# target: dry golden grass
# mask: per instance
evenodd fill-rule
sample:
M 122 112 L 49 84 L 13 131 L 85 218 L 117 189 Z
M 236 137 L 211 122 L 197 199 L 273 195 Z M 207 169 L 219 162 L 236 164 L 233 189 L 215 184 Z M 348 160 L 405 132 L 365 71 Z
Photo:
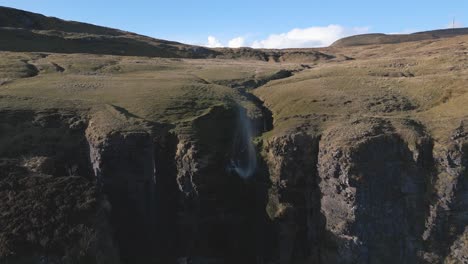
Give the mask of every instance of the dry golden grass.
M 355 59 L 348 61 L 319 64 L 290 78 L 271 82 L 255 91 L 256 95 L 263 99 L 274 114 L 275 126 L 278 133 L 291 129 L 308 128 L 316 129 L 344 119 L 366 117 L 373 117 L 393 119 L 413 119 L 423 123 L 436 139 L 446 138 L 468 115 L 468 35 L 445 39 L 397 44 L 363 46 L 346 48 L 327 48 L 323 51 L 330 53 L 342 53 Z
M 230 107 L 237 103 L 251 110 L 255 110 L 254 105 L 243 98 L 237 90 L 218 84 L 262 78 L 267 78 L 284 67 L 279 64 L 271 64 L 253 61 L 199 60 L 171 59 L 80 54 L 51 54 L 0 52 L 0 77 L 6 80 L 0 87 L 0 108 L 22 108 L 35 110 L 47 108 L 77 108 L 92 111 L 100 111 L 110 105 L 122 108 L 137 117 L 151 122 L 166 123 L 177 125 L 183 124 L 209 112 L 212 107 L 222 105 Z M 25 74 L 28 66 L 37 70 L 36 74 Z
M 413 119 L 423 124 L 437 140 L 445 140 L 468 114 L 468 35 L 450 38 L 383 45 L 375 45 L 341 48 L 332 47 L 317 50 L 338 57 L 348 56 L 354 60 L 339 59 L 319 62 L 311 68 L 298 72 L 292 77 L 272 81 L 253 91 L 273 112 L 275 129 L 265 136 L 297 130 L 305 130 L 317 134 L 331 124 L 352 118 L 374 117 L 392 119 Z M 228 108 L 237 103 L 255 112 L 255 107 L 241 96 L 237 90 L 229 87 L 233 83 L 241 83 L 251 80 L 267 79 L 282 69 L 302 69 L 299 63 L 269 63 L 258 61 L 218 59 L 173 59 L 103 55 L 0 52 L 0 107 L 36 109 L 51 108 L 63 108 L 82 109 L 85 113 L 96 111 L 106 105 L 116 106 L 139 118 L 153 122 L 173 124 L 177 126 L 189 123 L 198 117 L 207 113 L 215 106 L 223 105 Z

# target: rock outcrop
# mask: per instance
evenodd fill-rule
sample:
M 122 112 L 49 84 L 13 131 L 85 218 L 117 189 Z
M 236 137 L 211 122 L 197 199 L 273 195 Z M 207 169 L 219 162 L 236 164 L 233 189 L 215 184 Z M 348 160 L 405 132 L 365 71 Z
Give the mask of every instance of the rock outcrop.
M 21 146 L 17 151 L 34 149 L 20 160 L 17 154 L 2 150 L 9 159 L 2 159 L 0 187 L 4 214 L 0 217 L 9 225 L 0 233 L 1 257 L 13 261 L 44 259 L 66 263 L 68 258 L 86 259 L 95 263 L 132 263 L 139 261 L 233 263 L 238 260 L 247 263 L 443 263 L 464 263 L 467 259 L 467 188 L 468 146 L 466 125 L 462 122 L 445 145 L 436 144 L 420 123 L 410 120 L 394 121 L 372 118 L 347 121 L 331 126 L 321 133 L 299 132 L 268 138 L 257 146 L 260 155 L 254 178 L 243 179 L 229 168 L 234 135 L 208 130 L 214 122 L 224 131 L 235 133 L 236 110 L 219 107 L 193 122 L 193 134 L 169 132 L 155 124 L 146 124 L 139 130 L 112 129 L 101 120 L 110 121 L 112 114 L 131 127 L 136 121 L 122 116 L 118 111 L 94 116 L 86 127 L 86 122 L 73 115 L 53 112 L 35 113 L 1 113 L 9 132 L 20 131 L 42 135 L 32 143 L 43 147 Z M 38 142 L 47 139 L 55 139 L 47 148 Z M 53 226 L 61 229 L 52 235 L 47 231 Z M 65 151 L 79 149 L 73 155 Z M 68 217 L 73 217 L 74 221 L 64 221 Z M 49 220 L 44 219 L 48 215 L 55 215 Z
M 422 236 L 427 205 L 425 204 L 426 190 L 430 178 L 422 164 L 428 163 L 421 154 L 427 147 L 424 135 L 418 135 L 421 141 L 417 143 L 412 151 L 407 144 L 391 124 L 381 120 L 355 121 L 350 132 L 349 126 L 332 129 L 323 137 L 320 147 L 318 173 L 320 178 L 321 208 L 325 218 L 326 243 L 334 246 L 321 252 L 322 263 L 417 263 L 418 253 L 422 247 Z
M 49 110 L 41 112 L 23 111 L 0 111 L 1 146 L 0 154 L 0 263 L 87 263 L 119 263 L 119 253 L 115 243 L 108 216 L 111 209 L 107 199 L 98 192 L 91 170 L 84 130 L 87 122 L 78 113 Z
M 278 258 L 280 263 L 294 263 L 295 261 L 306 260 L 317 262 L 319 258 L 318 251 L 315 246 L 320 240 L 321 233 L 319 232 L 321 223 L 320 214 L 320 199 L 317 182 L 317 164 L 319 137 L 314 137 L 303 134 L 297 134 L 274 138 L 268 142 L 265 148 L 265 157 L 269 170 L 271 182 L 267 207 L 267 212 L 274 225 L 276 236 L 276 244 L 277 252 L 273 253 L 273 258 Z
M 257 146 L 258 156 L 254 178 L 242 178 L 229 168 L 234 141 L 237 115 L 234 109 L 217 107 L 193 122 L 192 133 L 171 132 L 157 124 L 146 123 L 114 107 L 95 114 L 89 122 L 71 113 L 45 112 L 2 112 L 4 132 L 19 133 L 21 140 L 33 133 L 38 137 L 17 147 L 15 154 L 5 147 L 1 165 L 0 189 L 3 207 L 2 221 L 8 224 L 0 233 L 0 256 L 10 261 L 44 259 L 66 263 L 73 258 L 99 263 L 133 263 L 137 261 L 233 263 L 239 261 L 250 263 L 461 263 L 467 262 L 467 188 L 468 146 L 466 125 L 462 122 L 445 144 L 436 144 L 420 123 L 412 120 L 359 119 L 337 123 L 320 133 L 298 132 L 263 139 Z M 216 123 L 220 131 L 209 130 Z M 48 232 L 53 226 L 58 231 Z M 64 221 L 71 216 L 74 221 Z
M 90 146 L 90 158 L 97 182 L 97 186 L 103 194 L 107 196 L 112 206 L 111 220 L 122 256 L 127 261 L 135 261 L 135 257 L 143 257 L 149 254 L 154 233 L 155 213 L 155 181 L 154 148 L 152 138 L 147 132 L 113 133 L 104 137 L 94 137 L 92 124 L 88 129 L 88 139 Z
M 463 263 L 468 261 L 467 255 L 468 249 L 466 237 L 466 228 L 468 224 L 468 200 L 467 196 L 468 190 L 468 179 L 467 175 L 468 159 L 468 131 L 463 121 L 450 138 L 451 142 L 447 145 L 438 147 L 436 158 L 437 162 L 437 171 L 432 182 L 432 188 L 430 200 L 430 208 L 429 215 L 426 222 L 426 227 L 423 237 L 429 246 L 431 254 L 427 254 L 426 257 L 429 261 L 445 261 L 449 263 Z
M 434 150 L 433 141 L 420 124 L 411 120 L 389 122 L 381 119 L 361 119 L 334 126 L 325 131 L 322 136 L 299 134 L 272 138 L 265 146 L 265 158 L 269 167 L 271 185 L 267 210 L 275 226 L 276 241 L 273 247 L 279 263 L 300 263 L 304 261 L 321 263 L 466 263 L 467 192 L 466 187 L 466 133 L 462 124 L 451 138 L 452 143 L 440 150 Z
M 255 260 L 255 227 L 256 215 L 255 186 L 251 181 L 243 179 L 229 170 L 231 149 L 233 148 L 233 135 L 235 128 L 236 113 L 234 109 L 227 109 L 219 107 L 214 109 L 206 115 L 194 121 L 194 128 L 196 135 L 178 135 L 175 157 L 175 170 L 178 189 L 177 194 L 178 198 L 176 226 L 174 232 L 177 236 L 175 255 L 180 261 L 200 261 L 204 263 L 210 261 L 233 262 L 240 261 L 250 263 Z M 212 130 L 214 123 L 218 129 Z M 220 131 L 230 131 L 227 134 Z

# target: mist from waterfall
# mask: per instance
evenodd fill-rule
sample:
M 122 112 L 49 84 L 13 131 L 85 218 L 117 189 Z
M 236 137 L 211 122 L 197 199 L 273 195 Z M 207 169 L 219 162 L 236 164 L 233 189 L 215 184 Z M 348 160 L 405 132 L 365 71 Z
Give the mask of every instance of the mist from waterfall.
M 257 164 L 257 160 L 256 153 L 254 145 L 252 141 L 254 133 L 253 129 L 252 122 L 248 117 L 247 112 L 242 106 L 238 106 L 238 114 L 236 130 L 234 136 L 231 159 L 228 169 L 235 172 L 239 177 L 246 179 L 251 177 L 254 173 L 256 169 Z

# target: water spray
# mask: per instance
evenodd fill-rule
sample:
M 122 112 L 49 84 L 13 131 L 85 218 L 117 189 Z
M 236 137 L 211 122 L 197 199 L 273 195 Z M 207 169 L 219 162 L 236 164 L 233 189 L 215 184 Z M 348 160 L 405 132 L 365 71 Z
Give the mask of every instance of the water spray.
M 245 109 L 239 106 L 238 111 L 237 125 L 236 130 L 234 136 L 231 159 L 228 167 L 228 171 L 234 172 L 240 177 L 246 179 L 251 177 L 254 173 L 256 169 L 257 164 L 257 160 L 256 153 L 254 145 L 252 141 L 254 133 L 253 129 L 252 122 L 248 117 L 247 113 Z

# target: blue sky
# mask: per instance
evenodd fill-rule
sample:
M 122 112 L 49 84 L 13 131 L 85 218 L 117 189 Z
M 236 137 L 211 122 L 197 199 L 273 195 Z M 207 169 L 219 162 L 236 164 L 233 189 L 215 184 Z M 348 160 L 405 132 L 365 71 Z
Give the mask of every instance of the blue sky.
M 72 1 L 56 0 L 0 0 L 0 5 L 17 8 L 70 20 L 85 22 L 122 29 L 158 38 L 173 40 L 200 45 L 227 46 L 282 47 L 296 47 L 323 46 L 337 38 L 353 34 L 372 32 L 394 33 L 399 32 L 410 32 L 447 27 L 455 16 L 458 26 L 468 26 L 468 0 L 382 1 L 372 0 L 358 1 L 338 1 L 334 0 L 320 1 L 295 0 L 269 1 L 239 0 L 235 1 L 179 0 L 160 1 L 140 0 L 125 1 L 89 0 Z

